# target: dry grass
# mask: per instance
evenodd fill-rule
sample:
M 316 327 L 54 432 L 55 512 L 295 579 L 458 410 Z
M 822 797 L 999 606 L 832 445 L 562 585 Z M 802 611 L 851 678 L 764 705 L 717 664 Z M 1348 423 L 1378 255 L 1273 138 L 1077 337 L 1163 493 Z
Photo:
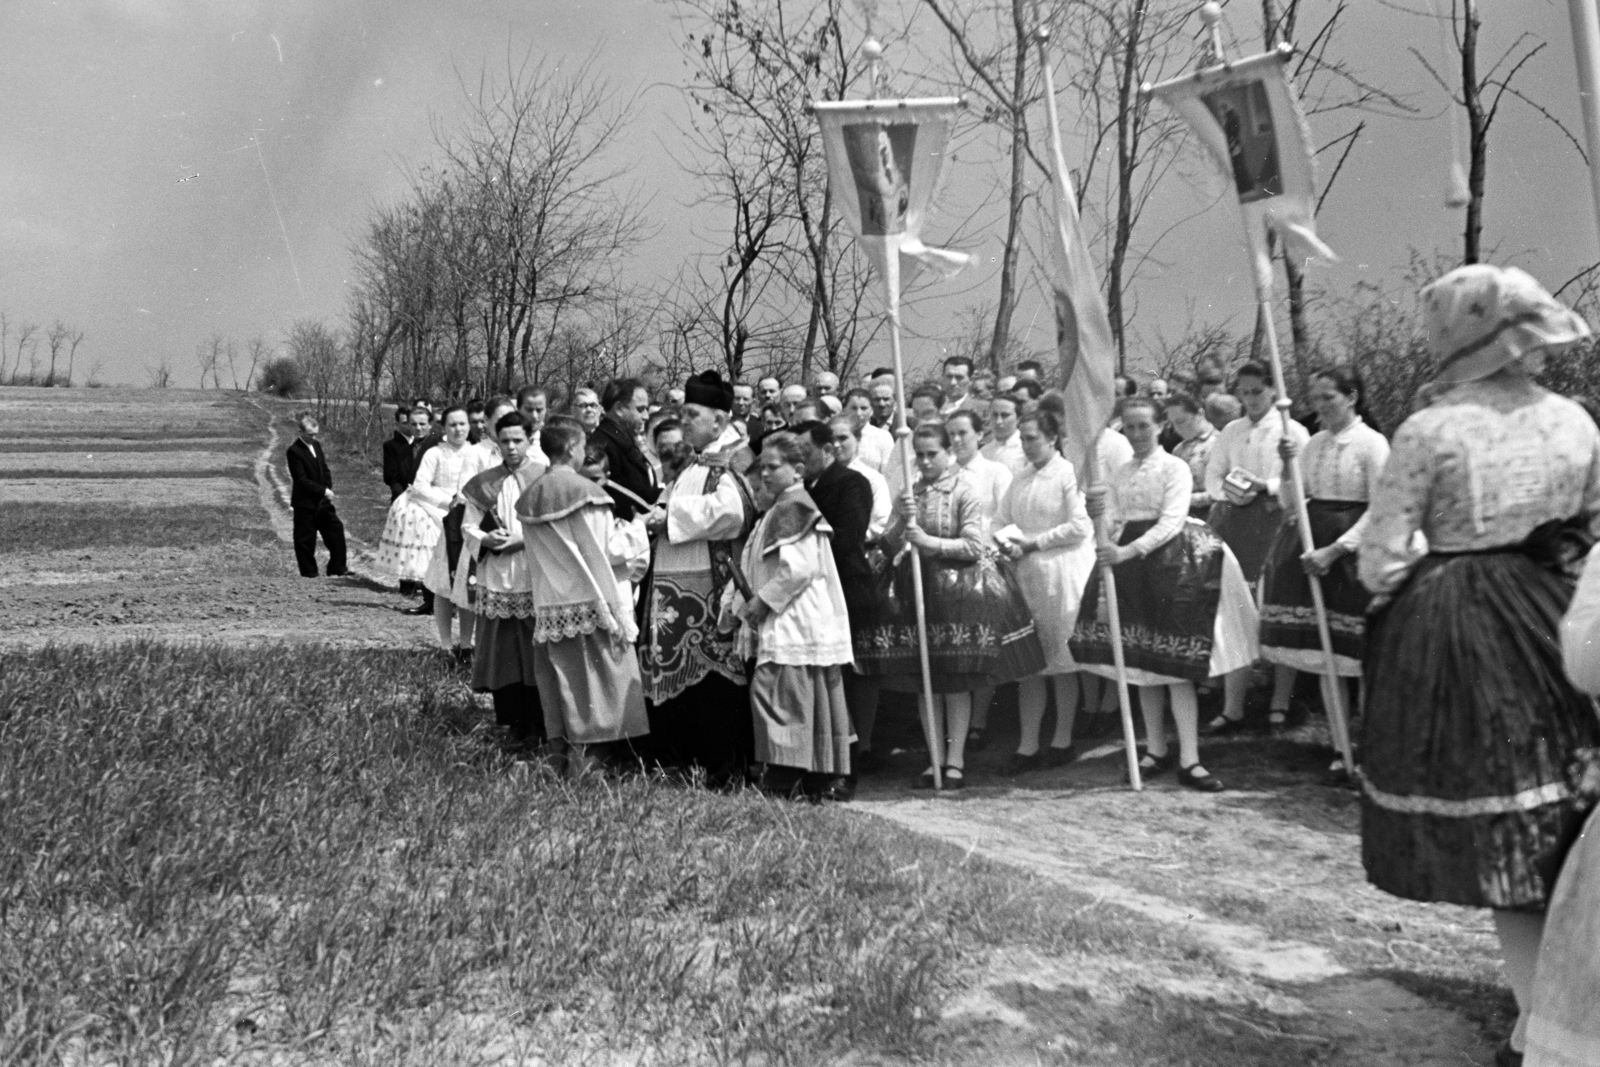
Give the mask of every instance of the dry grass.
M 230 506 L 137 506 L 116 498 L 68 503 L 56 496 L 48 502 L 34 502 L 25 507 L 0 506 L 0 552 L 35 552 L 53 549 L 188 546 L 237 541 L 258 544 L 278 544 L 265 516 L 252 500 Z
M 151 477 L 191 476 L 201 474 L 222 474 L 250 468 L 251 454 L 239 452 L 230 453 L 216 450 L 98 451 L 91 446 L 82 451 L 17 452 L 7 449 L 0 453 L 0 477 L 50 476 L 128 476 Z
M 482 716 L 444 661 L 411 653 L 251 650 L 135 644 L 0 654 L 0 1034 L 0 1062 L 51 1062 L 66 1048 L 93 1061 L 191 1063 L 221 1055 L 294 1054 L 296 1061 L 478 1063 L 520 1050 L 561 1062 L 649 1045 L 663 1061 L 813 1063 L 853 1050 L 888 1055 L 930 1052 L 939 1001 L 960 975 L 958 962 L 983 945 L 1041 938 L 1060 951 L 1120 952 L 1136 935 L 1132 920 L 1083 919 L 1029 880 L 964 861 L 960 853 L 845 814 L 677 788 L 648 780 L 562 782 L 533 765 L 513 763 L 484 739 Z

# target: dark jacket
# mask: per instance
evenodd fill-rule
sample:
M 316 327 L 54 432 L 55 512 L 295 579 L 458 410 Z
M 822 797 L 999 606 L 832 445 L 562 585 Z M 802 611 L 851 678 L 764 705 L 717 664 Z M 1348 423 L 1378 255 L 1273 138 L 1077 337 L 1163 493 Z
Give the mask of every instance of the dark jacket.
M 606 453 L 609 465 L 609 480 L 652 506 L 659 496 L 661 489 L 653 468 L 631 435 L 608 414 L 602 420 L 590 441 Z M 613 499 L 615 516 L 625 521 L 630 520 L 642 511 L 637 502 L 625 494 L 608 489 Z
M 382 446 L 384 480 L 390 491 L 392 502 L 411 485 L 417 470 L 423 450 L 421 441 L 416 441 L 397 431 L 393 437 Z
M 292 509 L 314 509 L 326 503 L 331 507 L 332 501 L 327 500 L 326 491 L 333 489 L 333 479 L 326 457 L 326 447 L 319 444 L 314 453 L 305 442 L 297 438 L 287 449 L 287 463 L 292 483 L 291 502 Z
M 830 542 L 848 606 L 873 595 L 873 576 L 865 551 L 866 538 L 871 519 L 873 499 L 871 485 L 863 475 L 840 463 L 832 463 L 806 487 L 820 512 L 834 531 Z

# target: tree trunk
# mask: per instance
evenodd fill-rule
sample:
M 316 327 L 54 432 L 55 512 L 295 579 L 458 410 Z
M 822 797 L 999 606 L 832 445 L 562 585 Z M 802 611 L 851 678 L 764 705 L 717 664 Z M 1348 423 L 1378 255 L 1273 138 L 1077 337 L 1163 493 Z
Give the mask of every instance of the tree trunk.
M 1464 16 L 1460 40 L 1463 98 L 1468 117 L 1470 149 L 1468 183 L 1469 196 L 1464 235 L 1464 264 L 1480 263 L 1480 251 L 1483 204 L 1488 148 L 1488 129 L 1476 72 L 1476 46 L 1479 23 L 1475 0 L 1463 0 Z
M 1001 361 L 1009 343 L 1015 304 L 1016 271 L 1019 254 L 1019 231 L 1025 194 L 1026 138 L 1026 115 L 1024 109 L 1026 89 L 1026 61 L 1028 46 L 1028 33 L 1022 0 L 1013 0 L 1012 9 L 1015 44 L 1015 62 L 1011 99 L 1011 176 L 1006 238 L 1002 256 L 999 295 L 989 355 L 990 368 L 997 377 L 1001 374 Z
M 1117 184 L 1117 214 L 1112 250 L 1107 269 L 1107 300 L 1110 323 L 1118 354 L 1118 374 L 1126 373 L 1125 313 L 1123 303 L 1123 268 L 1131 238 L 1133 207 L 1133 184 L 1137 154 L 1137 117 L 1134 110 L 1138 105 L 1136 72 L 1142 28 L 1148 0 L 1133 0 L 1129 14 L 1118 87 L 1117 145 L 1118 161 Z

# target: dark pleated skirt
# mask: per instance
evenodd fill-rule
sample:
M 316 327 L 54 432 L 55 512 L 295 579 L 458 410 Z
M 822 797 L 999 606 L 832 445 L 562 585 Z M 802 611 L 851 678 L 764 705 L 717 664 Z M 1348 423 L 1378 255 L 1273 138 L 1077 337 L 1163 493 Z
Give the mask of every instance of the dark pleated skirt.
M 1573 580 L 1513 549 L 1498 552 L 1427 556 L 1393 602 L 1369 626 L 1364 676 L 1366 708 L 1361 745 L 1363 859 L 1369 882 L 1391 894 L 1417 900 L 1511 909 L 1543 909 L 1556 867 L 1594 801 L 1600 778 L 1600 723 L 1593 700 L 1572 688 L 1564 673 L 1557 633 L 1573 591 Z
M 1280 526 L 1265 572 L 1261 613 L 1261 642 L 1264 659 L 1322 672 L 1322 652 L 1309 580 L 1299 559 L 1303 551 L 1299 529 L 1291 523 Z M 1372 597 L 1359 580 L 1356 554 L 1343 555 L 1320 580 L 1335 655 L 1340 661 L 1340 674 L 1358 675 L 1365 644 L 1365 613 Z M 1308 512 L 1315 548 L 1327 547 L 1354 526 L 1367 509 L 1366 502 L 1309 500 Z
M 1213 503 L 1208 522 L 1215 533 L 1232 549 L 1247 582 L 1253 587 L 1261 574 L 1283 521 L 1282 508 L 1275 497 L 1263 492 L 1252 504 L 1240 507 L 1226 502 Z
M 1114 568 L 1125 665 L 1130 667 L 1173 678 L 1205 682 L 1210 672 L 1225 555 L 1222 541 L 1205 525 L 1189 519 L 1178 534 L 1151 554 L 1123 562 Z M 1081 664 L 1114 664 L 1109 621 L 1097 610 L 1103 599 L 1101 568 L 1095 568 L 1086 587 L 1070 647 L 1074 659 Z M 1128 545 L 1152 527 L 1155 521 L 1138 521 L 1125 525 L 1119 544 Z
M 480 616 L 477 623 L 473 661 L 472 684 L 475 691 L 491 691 L 515 684 L 534 687 L 538 684 L 533 647 L 533 620 L 528 618 L 499 618 Z
M 1042 671 L 1046 662 L 1031 617 L 1010 564 L 992 553 L 974 562 L 921 557 L 932 683 L 935 692 L 962 692 L 999 685 Z M 856 668 L 860 674 L 881 676 L 883 687 L 892 691 L 921 691 L 920 666 L 912 571 L 913 554 L 907 552 L 895 566 L 884 569 L 876 602 L 881 614 L 876 624 L 855 629 Z

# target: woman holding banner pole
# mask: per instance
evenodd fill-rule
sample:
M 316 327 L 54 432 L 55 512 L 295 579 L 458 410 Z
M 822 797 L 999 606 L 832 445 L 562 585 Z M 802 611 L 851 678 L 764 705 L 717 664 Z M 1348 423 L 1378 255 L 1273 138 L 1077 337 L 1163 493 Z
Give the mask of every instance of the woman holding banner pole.
M 1206 525 L 1188 517 L 1193 482 L 1187 464 L 1163 451 L 1158 442 L 1154 400 L 1131 397 L 1123 407 L 1123 429 L 1135 456 L 1112 475 L 1108 502 L 1115 543 L 1097 548 L 1098 563 L 1114 570 L 1127 679 L 1138 686 L 1147 730 L 1147 751 L 1138 767 L 1145 778 L 1173 767 L 1166 743 L 1165 712 L 1169 691 L 1179 740 L 1178 780 L 1181 785 L 1211 793 L 1224 788 L 1199 762 L 1197 682 L 1247 669 L 1258 656 L 1258 615 L 1234 554 Z M 1089 579 L 1070 646 L 1074 659 L 1095 673 L 1112 677 L 1114 657 L 1108 623 L 1100 616 L 1103 582 L 1098 572 Z M 1229 686 L 1229 701 L 1242 699 L 1242 687 Z M 1088 505 L 1091 516 L 1103 505 L 1091 496 Z

